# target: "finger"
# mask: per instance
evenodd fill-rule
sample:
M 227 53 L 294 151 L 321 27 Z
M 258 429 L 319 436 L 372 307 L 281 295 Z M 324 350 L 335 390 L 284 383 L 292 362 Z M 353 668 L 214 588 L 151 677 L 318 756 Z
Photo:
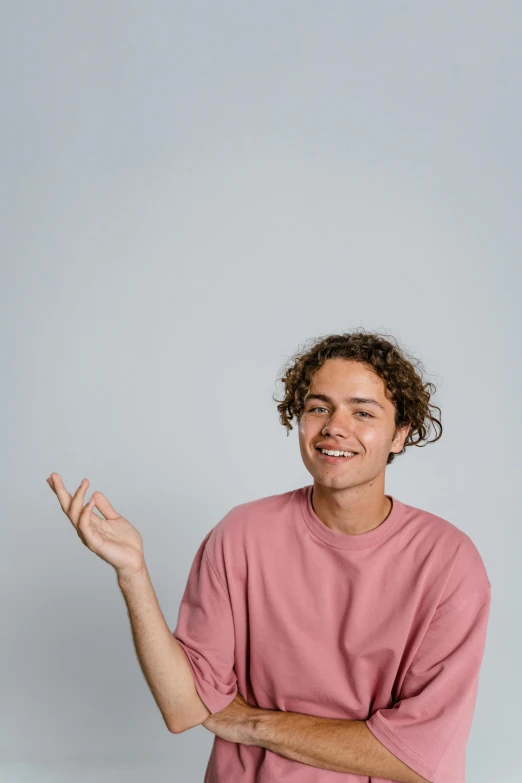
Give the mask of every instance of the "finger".
M 52 483 L 51 485 L 57 496 L 61 506 L 65 513 L 67 514 L 72 498 L 68 491 L 66 489 L 60 476 L 56 473 L 52 473 L 50 477 Z
M 78 528 L 82 524 L 86 524 L 90 521 L 92 513 L 96 503 L 95 498 L 92 496 L 82 509 L 80 514 Z
M 86 541 L 82 533 L 83 529 L 90 523 L 91 516 L 95 503 L 94 497 L 91 497 L 87 504 L 83 508 L 80 514 L 78 524 L 76 528 L 78 535 L 83 543 L 87 545 Z
M 51 474 L 46 480 L 49 485 L 55 494 L 56 494 L 56 491 L 52 476 L 54 474 Z
M 107 498 L 103 493 L 97 491 L 92 495 L 95 499 L 95 504 L 97 509 L 102 513 L 105 518 L 109 520 L 117 518 L 120 516 L 113 507 Z
M 77 526 L 82 512 L 85 495 L 89 484 L 88 479 L 83 479 L 76 491 L 71 501 L 69 508 L 68 515 L 72 522 Z
M 76 528 L 81 509 L 83 499 L 88 483 L 82 482 L 76 491 L 74 497 L 67 491 L 59 474 L 52 473 L 50 477 L 53 484 L 54 490 L 59 500 L 62 509 Z M 76 507 L 72 506 L 74 499 L 78 497 L 78 492 L 81 492 L 80 502 L 76 504 Z

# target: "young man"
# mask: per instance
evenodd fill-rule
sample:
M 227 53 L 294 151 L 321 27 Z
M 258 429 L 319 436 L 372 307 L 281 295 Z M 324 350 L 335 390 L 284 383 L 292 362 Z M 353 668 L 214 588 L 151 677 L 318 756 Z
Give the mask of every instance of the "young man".
M 302 783 L 393 781 L 409 783 L 465 781 L 465 750 L 474 712 L 490 607 L 490 584 L 481 556 L 470 538 L 450 522 L 385 494 L 385 468 L 408 447 L 425 440 L 430 424 L 443 430 L 429 398 L 434 386 L 423 381 L 414 365 L 390 339 L 360 331 L 328 336 L 293 358 L 283 377 L 285 396 L 278 406 L 281 422 L 290 430 L 292 417 L 297 419 L 301 456 L 314 484 L 235 506 L 204 538 L 195 556 L 180 607 L 177 628 L 170 634 L 157 603 L 134 528 L 116 512 L 100 492 L 94 499 L 107 520 L 91 515 L 89 504 L 81 511 L 84 489 L 72 500 L 57 477 L 59 500 L 89 547 L 115 566 L 128 608 L 139 662 L 169 728 L 177 734 L 199 724 L 216 734 L 204 783 L 294 781 Z M 91 532 L 101 524 L 114 525 L 110 548 Z
M 465 781 L 465 749 L 474 710 L 490 605 L 490 584 L 482 559 L 470 538 L 451 523 L 385 494 L 385 468 L 407 447 L 425 439 L 429 424 L 442 428 L 429 401 L 433 385 L 424 383 L 412 362 L 390 341 L 364 331 L 327 337 L 293 359 L 284 377 L 285 397 L 278 407 L 282 423 L 291 429 L 290 418 L 297 417 L 301 457 L 313 480 L 313 485 L 235 506 L 205 537 L 193 563 L 174 634 L 187 656 L 203 706 L 185 726 L 201 724 L 216 734 L 205 781 L 297 781 L 307 783 L 339 780 L 362 783 L 375 778 L 406 783 Z

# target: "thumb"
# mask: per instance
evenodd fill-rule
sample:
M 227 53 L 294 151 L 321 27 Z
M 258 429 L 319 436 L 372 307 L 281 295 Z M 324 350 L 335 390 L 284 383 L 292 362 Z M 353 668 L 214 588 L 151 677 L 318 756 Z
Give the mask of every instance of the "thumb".
M 99 491 L 94 491 L 91 497 L 95 500 L 95 507 L 102 513 L 105 518 L 111 520 L 120 517 L 121 515 L 117 513 L 105 495 Z

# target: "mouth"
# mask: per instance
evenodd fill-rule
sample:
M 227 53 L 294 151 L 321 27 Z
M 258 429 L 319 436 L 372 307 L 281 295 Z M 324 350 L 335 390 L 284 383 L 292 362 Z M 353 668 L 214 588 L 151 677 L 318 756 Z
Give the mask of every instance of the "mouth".
M 318 451 L 319 458 L 330 464 L 334 465 L 342 463 L 346 463 L 355 459 L 358 455 L 357 453 L 351 456 L 334 456 L 323 454 L 320 449 L 316 448 L 317 453 Z

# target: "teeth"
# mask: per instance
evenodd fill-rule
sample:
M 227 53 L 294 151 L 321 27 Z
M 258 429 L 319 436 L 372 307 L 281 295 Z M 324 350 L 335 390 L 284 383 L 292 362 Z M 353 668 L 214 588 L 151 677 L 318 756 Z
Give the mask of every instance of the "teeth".
M 351 452 L 337 451 L 330 450 L 320 449 L 323 454 L 326 454 L 332 456 L 351 456 L 355 455 L 355 452 Z

